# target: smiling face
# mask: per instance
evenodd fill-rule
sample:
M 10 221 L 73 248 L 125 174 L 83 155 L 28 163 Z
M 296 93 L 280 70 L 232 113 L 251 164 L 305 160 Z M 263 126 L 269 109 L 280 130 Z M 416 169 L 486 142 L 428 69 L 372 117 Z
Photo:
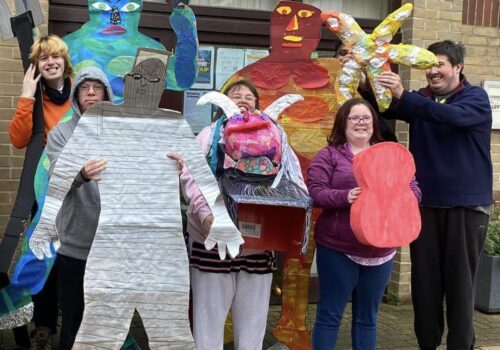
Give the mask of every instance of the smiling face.
M 373 116 L 369 108 L 362 104 L 355 104 L 351 109 L 347 118 L 346 131 L 345 133 L 348 144 L 357 144 L 364 143 L 369 144 L 371 138 L 373 134 Z
M 273 55 L 282 55 L 287 56 L 291 54 L 295 55 L 301 55 L 310 59 L 310 54 L 314 51 L 319 43 L 322 23 L 320 16 L 321 12 L 319 9 L 313 6 L 289 1 L 280 1 L 271 15 L 271 43 Z
M 90 0 L 88 3 L 89 14 L 90 18 L 90 25 L 93 27 L 96 34 L 107 35 L 121 35 L 131 31 L 133 33 L 138 31 L 139 20 L 142 8 L 142 1 L 136 0 Z
M 247 86 L 241 85 L 235 85 L 228 93 L 228 97 L 236 103 L 242 113 L 247 112 L 253 112 L 256 107 L 256 98 L 252 92 Z
M 42 76 L 47 82 L 51 86 L 55 88 L 62 86 L 64 80 L 65 62 L 64 58 L 56 54 L 48 54 L 42 53 L 38 59 L 38 69 Z
M 459 86 L 460 82 L 460 73 L 462 69 L 461 63 L 454 66 L 453 67 L 446 55 L 437 55 L 439 65 L 430 69 L 426 70 L 426 77 L 430 88 L 433 93 L 438 96 L 444 96 L 450 93 Z

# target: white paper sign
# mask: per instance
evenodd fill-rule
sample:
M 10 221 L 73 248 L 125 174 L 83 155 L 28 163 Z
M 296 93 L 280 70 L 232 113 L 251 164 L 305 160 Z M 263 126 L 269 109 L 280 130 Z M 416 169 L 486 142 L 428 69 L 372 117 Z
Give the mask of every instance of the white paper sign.
M 244 62 L 244 66 L 246 66 L 255 62 L 269 55 L 268 50 L 254 49 L 246 49 L 245 51 Z
M 486 91 L 488 95 L 492 110 L 493 114 L 493 118 L 492 129 L 500 129 L 500 81 L 483 81 L 483 87 Z
M 220 89 L 228 79 L 230 77 L 244 66 L 245 49 L 227 48 L 218 48 L 217 51 L 216 74 L 216 90 L 220 90 Z
M 196 104 L 199 98 L 209 91 L 188 90 L 184 92 L 184 106 L 183 110 L 184 116 L 187 121 L 191 127 L 192 131 L 196 134 L 200 132 L 204 127 L 210 125 L 211 121 L 212 111 L 212 104 L 198 105 Z

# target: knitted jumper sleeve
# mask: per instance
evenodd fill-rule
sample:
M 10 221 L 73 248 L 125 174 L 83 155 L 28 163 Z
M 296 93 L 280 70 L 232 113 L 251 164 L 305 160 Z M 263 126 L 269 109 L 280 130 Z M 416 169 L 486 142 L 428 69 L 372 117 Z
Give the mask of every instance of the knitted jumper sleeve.
M 9 128 L 9 134 L 11 142 L 16 148 L 21 149 L 27 146 L 31 138 L 32 134 L 32 126 L 33 128 L 32 116 L 35 100 L 30 98 L 20 97 L 17 105 L 16 110 L 12 118 Z

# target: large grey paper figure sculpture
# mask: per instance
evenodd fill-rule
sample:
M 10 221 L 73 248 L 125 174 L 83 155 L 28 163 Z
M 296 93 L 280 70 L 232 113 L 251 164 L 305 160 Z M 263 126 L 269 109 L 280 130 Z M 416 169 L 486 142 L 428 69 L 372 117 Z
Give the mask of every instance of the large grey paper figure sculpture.
M 151 349 L 195 349 L 188 320 L 189 280 L 188 259 L 182 232 L 179 195 L 178 172 L 175 162 L 165 158 L 168 151 L 178 152 L 182 155 L 213 212 L 215 220 L 205 244 L 208 250 L 218 245 L 221 258 L 225 257 L 226 247 L 232 257 L 236 255 L 243 240 L 227 213 L 216 182 L 198 145 L 187 123 L 178 112 L 157 108 L 164 85 L 166 59 L 146 56 L 142 61 L 139 54 L 134 70 L 125 77 L 125 105 L 115 105 L 105 102 L 98 104 L 82 117 L 54 167 L 49 184 L 48 194 L 39 226 L 38 239 L 33 241 L 32 249 L 39 255 L 44 254 L 44 243 L 56 236 L 55 219 L 64 198 L 85 161 L 94 158 L 106 159 L 108 163 L 99 185 L 101 212 L 95 239 L 88 258 L 84 280 L 85 310 L 82 323 L 73 349 L 119 349 L 126 337 L 134 310 L 139 312 L 148 336 Z

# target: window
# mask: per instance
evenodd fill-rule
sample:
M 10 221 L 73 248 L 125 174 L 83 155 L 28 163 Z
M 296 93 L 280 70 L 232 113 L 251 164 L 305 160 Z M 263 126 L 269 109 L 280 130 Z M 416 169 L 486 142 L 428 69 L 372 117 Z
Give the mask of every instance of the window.
M 242 9 L 255 10 L 272 11 L 275 7 L 277 1 L 267 0 L 191 0 L 189 3 L 190 6 L 199 6 L 216 7 L 227 8 Z
M 389 1 L 385 0 L 304 0 L 303 2 L 319 8 L 322 10 L 338 10 L 348 14 L 355 18 L 374 19 L 383 20 L 389 13 L 389 7 L 388 5 Z

